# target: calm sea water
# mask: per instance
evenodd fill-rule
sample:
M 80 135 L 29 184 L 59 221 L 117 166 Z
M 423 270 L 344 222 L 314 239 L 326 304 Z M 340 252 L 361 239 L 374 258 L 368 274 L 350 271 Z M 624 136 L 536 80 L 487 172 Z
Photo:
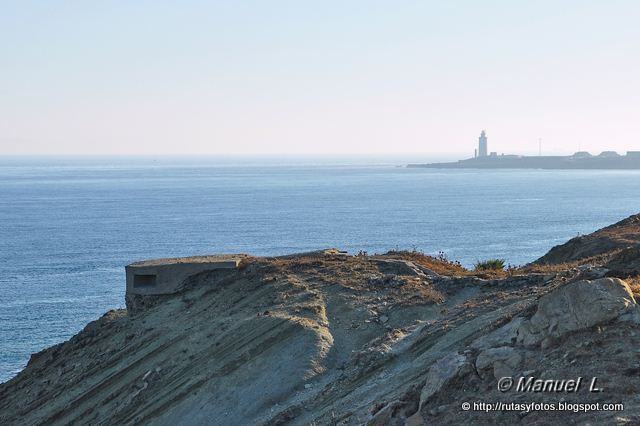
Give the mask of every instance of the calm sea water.
M 8 379 L 25 366 L 30 354 L 69 338 L 108 309 L 124 307 L 124 264 L 147 258 L 231 252 L 274 255 L 331 247 L 377 254 L 395 248 L 416 248 L 432 254 L 441 251 L 469 266 L 479 259 L 501 257 L 513 264 L 524 264 L 544 254 L 549 248 L 581 233 L 587 233 L 640 211 L 640 172 L 632 171 L 419 170 L 397 167 L 408 161 L 359 159 L 323 160 L 177 159 L 4 159 L 0 159 L 0 382 Z

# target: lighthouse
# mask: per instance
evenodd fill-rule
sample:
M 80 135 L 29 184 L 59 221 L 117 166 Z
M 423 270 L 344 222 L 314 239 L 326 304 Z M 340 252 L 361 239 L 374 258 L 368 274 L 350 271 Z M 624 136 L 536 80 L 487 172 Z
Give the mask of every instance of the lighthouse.
M 486 135 L 485 130 L 482 130 L 479 140 L 478 157 L 486 157 L 487 155 L 487 139 Z

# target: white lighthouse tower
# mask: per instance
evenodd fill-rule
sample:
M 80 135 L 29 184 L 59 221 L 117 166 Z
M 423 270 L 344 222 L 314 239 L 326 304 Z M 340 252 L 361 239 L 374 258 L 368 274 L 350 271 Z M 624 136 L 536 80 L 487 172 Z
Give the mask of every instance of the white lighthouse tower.
M 485 131 L 486 130 L 482 130 L 479 140 L 478 157 L 486 157 L 488 153 L 487 146 L 487 137 Z

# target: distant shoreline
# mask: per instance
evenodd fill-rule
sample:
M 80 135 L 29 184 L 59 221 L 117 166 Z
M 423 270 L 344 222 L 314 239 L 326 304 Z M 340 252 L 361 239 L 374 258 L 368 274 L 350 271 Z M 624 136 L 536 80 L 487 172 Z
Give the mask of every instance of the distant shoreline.
M 583 152 L 568 156 L 537 156 L 493 155 L 462 160 L 454 162 L 419 164 L 408 164 L 407 168 L 432 168 L 455 169 L 544 169 L 567 170 L 575 169 L 590 170 L 640 170 L 640 152 L 632 151 L 623 156 L 608 152 L 595 156 Z

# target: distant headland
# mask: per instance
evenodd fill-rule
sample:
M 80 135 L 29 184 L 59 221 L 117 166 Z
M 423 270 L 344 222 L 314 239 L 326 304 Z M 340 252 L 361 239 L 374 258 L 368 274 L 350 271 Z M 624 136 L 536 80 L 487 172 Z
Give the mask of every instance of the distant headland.
M 588 152 L 581 151 L 569 156 L 544 156 L 499 155 L 495 152 L 488 153 L 488 140 L 484 129 L 480 134 L 478 145 L 473 158 L 462 160 L 456 162 L 421 164 L 410 164 L 406 167 L 415 168 L 466 168 L 489 169 L 608 169 L 612 170 L 633 169 L 640 169 L 640 151 L 628 151 L 625 155 L 621 155 L 614 151 L 605 151 L 597 155 L 593 155 Z

